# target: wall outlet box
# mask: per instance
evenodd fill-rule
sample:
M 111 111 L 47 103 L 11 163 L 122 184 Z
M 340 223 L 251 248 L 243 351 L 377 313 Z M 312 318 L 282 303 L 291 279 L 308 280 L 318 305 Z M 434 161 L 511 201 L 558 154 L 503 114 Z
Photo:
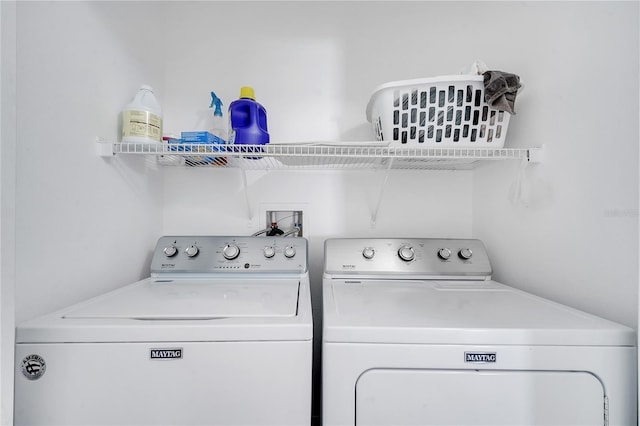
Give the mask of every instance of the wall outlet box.
M 303 210 L 268 210 L 266 213 L 265 219 L 267 227 L 274 225 L 284 233 L 292 232 L 296 236 L 302 237 L 304 235 L 303 230 Z M 294 232 L 297 227 L 298 231 Z
M 263 230 L 269 230 L 275 222 L 278 229 L 284 233 L 289 233 L 297 228 L 299 232 L 293 232 L 292 235 L 308 238 L 309 228 L 309 218 L 308 213 L 310 209 L 309 205 L 305 203 L 265 203 L 260 206 L 259 211 L 259 228 Z

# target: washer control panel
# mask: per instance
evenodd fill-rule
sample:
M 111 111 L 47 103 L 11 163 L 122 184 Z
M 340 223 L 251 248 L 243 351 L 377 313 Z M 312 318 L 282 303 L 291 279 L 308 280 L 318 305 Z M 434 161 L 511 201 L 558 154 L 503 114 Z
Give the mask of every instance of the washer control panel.
M 402 239 L 388 238 L 343 238 L 325 240 L 325 258 L 324 271 L 329 274 L 348 275 L 412 275 L 424 277 L 444 277 L 459 276 L 490 277 L 492 271 L 486 250 L 482 242 L 476 239 L 449 239 L 415 238 Z
M 164 236 L 159 239 L 152 258 L 151 269 L 151 274 L 176 273 L 199 274 L 224 273 L 257 273 L 261 272 L 278 273 L 302 273 L 307 272 L 308 257 L 307 240 L 299 237 L 248 237 L 202 236 Z

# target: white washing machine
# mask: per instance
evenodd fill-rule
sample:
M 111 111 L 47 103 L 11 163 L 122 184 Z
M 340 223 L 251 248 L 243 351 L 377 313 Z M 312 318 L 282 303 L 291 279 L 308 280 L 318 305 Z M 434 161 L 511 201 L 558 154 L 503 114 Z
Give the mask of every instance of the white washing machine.
M 257 237 L 172 236 L 160 238 L 152 258 L 150 277 L 104 295 L 19 325 L 16 332 L 15 425 L 155 425 L 297 425 L 310 425 L 311 417 L 312 318 L 307 260 L 307 241 L 303 238 Z
M 331 239 L 326 241 L 323 282 L 322 413 L 324 426 L 371 425 L 487 425 L 623 426 L 636 425 L 636 338 L 632 329 L 515 289 L 491 280 L 491 266 L 483 244 L 477 240 L 408 238 L 404 239 Z

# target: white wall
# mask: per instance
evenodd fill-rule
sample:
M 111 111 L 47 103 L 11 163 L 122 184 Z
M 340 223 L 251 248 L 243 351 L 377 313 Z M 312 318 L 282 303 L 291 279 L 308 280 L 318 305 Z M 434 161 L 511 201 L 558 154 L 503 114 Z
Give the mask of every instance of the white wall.
M 140 3 L 76 2 L 19 2 L 17 6 L 17 120 L 16 207 L 16 318 L 18 322 L 125 284 L 146 275 L 149 256 L 161 228 L 162 200 L 160 175 L 141 159 L 121 158 L 106 160 L 97 156 L 95 137 L 100 136 L 112 141 L 116 139 L 118 112 L 133 97 L 140 83 L 163 87 L 161 43 L 162 29 L 160 11 Z
M 503 34 L 502 25 L 494 25 L 492 21 L 507 22 L 527 20 L 518 14 L 524 10 L 500 3 L 452 2 L 244 2 L 169 2 L 166 6 L 170 24 L 166 29 L 166 83 L 165 92 L 166 130 L 177 132 L 196 125 L 207 112 L 210 90 L 216 90 L 226 105 L 238 97 L 241 85 L 252 85 L 256 90 L 257 100 L 267 107 L 271 137 L 277 141 L 335 140 L 362 140 L 374 137 L 365 118 L 365 106 L 375 87 L 388 81 L 458 73 L 480 57 L 498 69 L 522 63 L 512 57 L 520 55 L 507 40 L 514 34 Z M 527 43 L 538 43 L 535 38 Z
M 639 51 L 639 4 L 635 2 L 569 2 L 511 6 L 515 15 L 528 17 L 504 29 L 514 33 L 513 48 L 520 47 L 512 68 L 520 71 L 526 86 L 516 104 L 518 114 L 513 119 L 514 127 L 509 136 L 510 143 L 519 146 L 545 145 L 546 158 L 543 164 L 533 165 L 526 170 L 522 186 L 525 199 L 514 203 L 509 197 L 519 172 L 519 164 L 497 165 L 476 170 L 474 176 L 474 234 L 483 239 L 489 248 L 497 278 L 532 292 L 634 327 L 637 323 L 638 261 L 638 235 Z
M 14 303 L 15 279 L 15 158 L 16 136 L 16 95 L 15 91 L 16 69 L 16 8 L 14 2 L 0 2 L 0 50 L 2 54 L 0 58 L 0 174 L 0 425 L 13 425 L 13 388 L 15 308 Z

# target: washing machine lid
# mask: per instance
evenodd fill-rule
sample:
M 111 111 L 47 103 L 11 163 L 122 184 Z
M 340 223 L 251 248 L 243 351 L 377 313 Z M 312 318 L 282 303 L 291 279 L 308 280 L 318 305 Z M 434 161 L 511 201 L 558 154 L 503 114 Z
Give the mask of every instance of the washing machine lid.
M 134 319 L 151 321 L 156 320 L 204 320 L 218 318 L 275 317 L 291 317 L 297 314 L 299 280 L 267 279 L 245 281 L 236 279 L 188 279 L 157 279 L 145 280 L 122 291 L 108 294 L 71 309 L 62 316 L 66 319 Z
M 67 308 L 21 323 L 16 329 L 16 343 L 48 343 L 171 342 L 188 341 L 209 342 L 256 341 L 311 341 L 313 330 L 308 274 L 299 277 L 247 278 L 186 278 L 172 279 L 148 278 Z
M 634 346 L 635 342 L 634 330 L 624 326 L 518 290 L 493 281 L 422 281 L 400 280 L 330 280 L 325 282 L 324 295 L 324 340 L 328 342 L 458 344 Z

